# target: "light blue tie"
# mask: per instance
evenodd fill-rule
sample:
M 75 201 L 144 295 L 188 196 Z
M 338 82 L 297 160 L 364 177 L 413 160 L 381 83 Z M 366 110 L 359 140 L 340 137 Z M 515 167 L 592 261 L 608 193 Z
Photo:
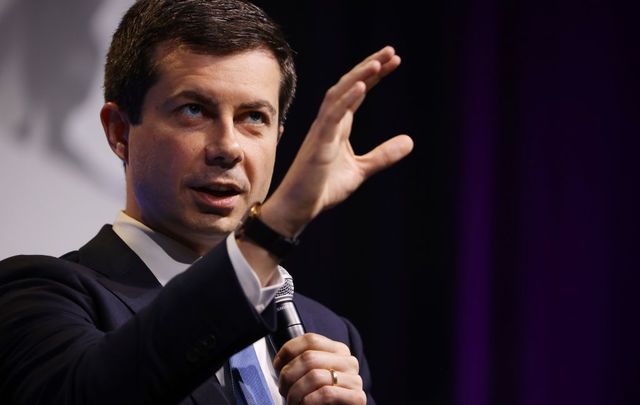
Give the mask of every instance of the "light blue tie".
M 234 355 L 229 359 L 230 371 L 233 384 L 233 390 L 237 405 L 274 405 L 266 381 L 259 364 L 253 345 L 250 345 Z

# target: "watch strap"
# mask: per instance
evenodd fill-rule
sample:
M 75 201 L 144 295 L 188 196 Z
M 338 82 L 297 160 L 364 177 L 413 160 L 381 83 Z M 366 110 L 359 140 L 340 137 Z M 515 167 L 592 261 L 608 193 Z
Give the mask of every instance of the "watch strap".
M 247 216 L 235 235 L 240 238 L 246 238 L 250 239 L 259 246 L 263 248 L 276 257 L 283 260 L 299 243 L 299 239 L 295 237 L 292 238 L 286 237 L 274 230 L 263 222 L 260 218 L 260 213 L 261 203 L 254 203 L 251 207 Z

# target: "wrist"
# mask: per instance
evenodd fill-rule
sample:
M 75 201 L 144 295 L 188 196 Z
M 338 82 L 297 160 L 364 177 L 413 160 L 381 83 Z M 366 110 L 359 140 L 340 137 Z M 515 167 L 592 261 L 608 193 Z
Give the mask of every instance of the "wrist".
M 268 226 L 275 231 L 288 238 L 294 238 L 301 234 L 306 224 L 311 220 L 298 219 L 294 210 L 290 208 L 285 204 L 279 202 L 272 197 L 265 202 L 261 207 L 260 216 L 261 220 Z
M 272 257 L 278 261 L 283 259 L 299 244 L 299 240 L 294 236 L 289 236 L 280 232 L 265 222 L 262 213 L 262 203 L 256 202 L 250 208 L 240 227 L 235 233 L 238 240 L 247 240 L 269 253 Z

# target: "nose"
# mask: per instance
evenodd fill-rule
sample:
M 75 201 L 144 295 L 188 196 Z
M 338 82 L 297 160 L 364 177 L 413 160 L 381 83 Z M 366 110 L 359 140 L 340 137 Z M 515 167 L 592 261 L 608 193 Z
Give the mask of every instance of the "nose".
M 233 167 L 243 159 L 243 151 L 238 139 L 232 119 L 230 120 L 221 120 L 216 123 L 215 128 L 209 136 L 205 149 L 205 160 L 208 165 L 218 166 L 227 169 Z

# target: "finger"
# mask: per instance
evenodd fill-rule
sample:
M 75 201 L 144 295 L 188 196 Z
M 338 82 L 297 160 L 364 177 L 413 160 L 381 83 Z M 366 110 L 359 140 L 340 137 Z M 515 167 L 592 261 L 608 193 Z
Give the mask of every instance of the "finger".
M 317 369 L 329 370 L 333 369 L 343 373 L 357 374 L 359 371 L 359 363 L 356 357 L 349 355 L 338 354 L 320 351 L 307 350 L 295 358 L 280 370 L 279 383 L 280 388 L 285 392 L 301 378 L 312 370 Z
M 366 95 L 366 92 L 356 99 L 352 105 L 348 108 L 348 110 L 353 112 L 354 113 L 357 111 L 365 99 Z
M 349 110 L 355 112 L 357 110 L 364 100 L 367 92 L 371 90 L 380 80 L 392 72 L 400 65 L 401 61 L 400 56 L 394 55 L 388 62 L 383 65 L 378 73 L 367 78 L 364 82 L 366 86 L 366 92 L 361 97 L 357 99 L 355 103 L 350 106 Z
M 348 112 L 356 112 L 351 108 L 357 108 L 361 103 L 365 93 L 366 87 L 362 81 L 358 81 L 338 100 L 334 103 L 324 106 L 321 110 L 315 123 L 319 132 L 321 137 L 332 138 L 337 134 L 337 130 L 342 120 Z
M 335 404 L 340 405 L 344 404 L 357 405 L 366 403 L 366 394 L 361 390 L 353 390 L 336 386 L 324 386 L 304 397 L 300 404 L 306 405 L 325 404 Z
M 287 403 L 294 404 L 300 403 L 307 395 L 325 386 L 333 386 L 340 387 L 352 390 L 362 390 L 363 385 L 361 377 L 357 374 L 352 374 L 335 371 L 338 382 L 334 384 L 333 376 L 331 370 L 323 369 L 313 369 L 297 381 L 289 390 L 286 396 Z
M 382 65 L 380 70 L 377 74 L 369 76 L 365 81 L 365 83 L 367 86 L 367 91 L 371 90 L 380 80 L 398 68 L 401 63 L 401 59 L 398 55 L 394 55 L 389 61 Z
M 327 92 L 327 99 L 337 98 L 348 89 L 357 81 L 374 81 L 375 75 L 376 77 L 385 66 L 385 75 L 389 73 L 399 65 L 399 57 L 394 60 L 395 52 L 394 47 L 386 46 L 365 59 L 341 77 L 339 81 Z M 393 67 L 394 63 L 397 66 Z
M 384 142 L 366 154 L 357 158 L 359 162 L 366 178 L 381 170 L 386 168 L 394 164 L 409 154 L 413 148 L 413 141 L 408 135 L 399 135 Z
M 313 333 L 307 333 L 286 342 L 276 355 L 273 361 L 274 370 L 280 371 L 283 366 L 306 351 L 320 351 L 338 354 L 344 356 L 351 356 L 350 348 L 341 342 L 335 341 L 321 335 Z
M 395 55 L 395 49 L 390 46 L 386 46 L 381 49 L 370 55 L 359 64 L 365 64 L 372 60 L 376 60 L 383 65 L 393 58 L 392 57 Z
M 325 102 L 332 103 L 346 92 L 358 81 L 365 81 L 367 91 L 380 81 L 381 78 L 387 75 L 398 67 L 400 63 L 400 58 L 395 53 L 394 48 L 387 46 L 379 51 L 371 55 L 357 65 L 350 71 L 341 77 L 339 81 L 327 91 L 325 98 Z
M 341 77 L 339 81 L 327 91 L 323 104 L 331 104 L 335 102 L 339 99 L 352 88 L 354 84 L 360 81 L 366 82 L 379 73 L 382 68 L 382 64 L 378 60 L 373 60 L 366 63 L 358 65 Z
M 372 88 L 384 77 L 392 72 L 400 65 L 401 61 L 400 57 L 395 54 L 395 50 L 392 46 L 387 46 L 366 58 L 361 64 L 365 64 L 375 60 L 381 64 L 381 69 L 373 75 L 371 75 L 364 80 L 368 91 Z
M 382 78 L 389 74 L 399 66 L 401 61 L 399 56 L 395 55 L 387 64 L 383 65 L 380 71 L 376 75 L 372 75 L 364 81 L 366 88 L 366 92 L 353 103 L 349 108 L 350 111 L 355 112 L 360 106 L 364 100 L 367 92 L 371 90 Z

